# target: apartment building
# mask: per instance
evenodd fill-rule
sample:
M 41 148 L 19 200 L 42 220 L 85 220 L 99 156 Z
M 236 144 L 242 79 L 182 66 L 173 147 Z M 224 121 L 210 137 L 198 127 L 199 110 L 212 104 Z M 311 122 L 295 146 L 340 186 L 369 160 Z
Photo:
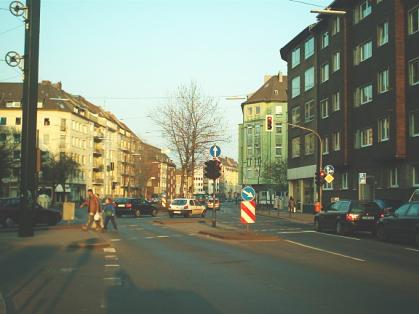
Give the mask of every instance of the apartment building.
M 305 29 L 281 49 L 281 56 L 288 64 L 290 82 L 306 70 L 307 64 L 294 65 L 293 53 L 299 48 L 305 55 L 307 38 L 312 36 L 315 46 L 313 57 L 315 78 L 314 87 L 315 119 L 317 125 L 312 127 L 317 131 L 322 139 L 323 149 L 322 153 L 323 165 L 331 165 L 335 167 L 334 181 L 324 185 L 324 203 L 329 203 L 333 198 L 372 199 L 384 198 L 406 200 L 413 189 L 418 186 L 419 143 L 418 138 L 418 118 L 419 104 L 417 100 L 419 93 L 419 1 L 408 1 L 366 0 L 362 1 L 334 1 L 329 7 L 333 10 L 342 10 L 347 12 L 344 16 L 318 15 L 318 22 Z M 290 177 L 290 194 L 304 204 L 309 191 L 304 188 L 305 192 L 294 188 Z M 301 158 L 294 156 L 291 148 L 289 156 L 293 167 L 301 167 L 305 165 Z M 302 106 L 300 101 L 290 95 L 290 113 L 293 106 Z M 311 169 L 319 167 L 320 155 L 317 150 Z M 307 151 L 307 142 L 302 140 L 302 134 L 297 150 Z M 366 174 L 366 183 L 359 181 L 360 174 Z M 318 198 L 314 190 L 312 199 Z M 305 179 L 313 182 L 314 172 L 313 177 Z M 290 134 L 290 143 L 294 137 Z

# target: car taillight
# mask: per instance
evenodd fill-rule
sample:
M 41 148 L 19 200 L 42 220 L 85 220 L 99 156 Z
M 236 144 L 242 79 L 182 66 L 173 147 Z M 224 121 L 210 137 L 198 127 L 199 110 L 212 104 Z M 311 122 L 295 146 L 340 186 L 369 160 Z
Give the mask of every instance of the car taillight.
M 356 214 L 348 213 L 350 214 L 346 214 L 346 221 L 352 221 L 356 220 L 359 216 L 360 215 Z
M 385 216 L 384 213 L 381 213 L 380 216 L 380 218 L 383 218 Z
M 131 205 L 133 204 L 129 203 L 125 205 L 126 208 L 130 208 L 133 206 Z
M 186 205 L 185 204 L 184 209 L 188 209 L 188 205 Z

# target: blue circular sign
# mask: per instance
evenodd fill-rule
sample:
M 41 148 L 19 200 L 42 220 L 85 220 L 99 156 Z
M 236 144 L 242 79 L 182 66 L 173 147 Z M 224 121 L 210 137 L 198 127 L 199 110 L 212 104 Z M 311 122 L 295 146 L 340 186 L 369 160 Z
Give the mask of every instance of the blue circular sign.
M 252 201 L 255 197 L 256 193 L 254 189 L 250 186 L 247 186 L 243 188 L 241 192 L 241 196 L 244 201 Z
M 210 155 L 213 157 L 219 157 L 221 154 L 221 150 L 219 146 L 215 145 L 213 145 L 210 149 Z

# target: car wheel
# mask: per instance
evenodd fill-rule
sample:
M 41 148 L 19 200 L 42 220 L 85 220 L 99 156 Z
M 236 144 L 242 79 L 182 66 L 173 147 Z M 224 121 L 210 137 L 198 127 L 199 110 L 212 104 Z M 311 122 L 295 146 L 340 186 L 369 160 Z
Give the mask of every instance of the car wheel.
M 314 222 L 314 227 L 315 231 L 320 232 L 324 231 L 322 229 L 322 228 L 321 224 L 319 220 L 320 219 L 315 219 Z
M 336 233 L 339 235 L 345 235 L 346 233 L 346 231 L 343 224 L 341 223 L 343 222 L 338 221 L 336 225 Z
M 380 225 L 379 225 L 377 229 L 376 234 L 377 238 L 381 241 L 388 241 L 389 238 L 387 233 L 386 232 L 384 228 L 384 226 Z
M 6 217 L 4 221 L 4 225 L 7 227 L 13 227 L 15 224 L 14 218 L 13 220 L 11 217 Z
M 157 216 L 157 210 L 155 209 L 153 209 L 151 213 L 152 216 L 155 217 Z
M 141 217 L 141 212 L 138 208 L 135 212 L 135 217 L 137 218 Z
M 169 217 L 172 218 L 174 217 L 174 214 L 171 212 L 169 212 Z

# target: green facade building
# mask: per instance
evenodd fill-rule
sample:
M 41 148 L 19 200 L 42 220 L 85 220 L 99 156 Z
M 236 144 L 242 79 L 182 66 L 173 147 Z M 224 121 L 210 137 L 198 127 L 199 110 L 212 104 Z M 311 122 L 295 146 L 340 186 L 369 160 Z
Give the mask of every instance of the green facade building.
M 287 137 L 287 77 L 280 74 L 275 76 L 265 77 L 265 83 L 242 104 L 243 119 L 243 123 L 239 125 L 239 182 L 242 186 L 249 185 L 253 186 L 258 194 L 258 201 L 262 203 L 271 201 L 276 193 L 279 192 L 276 184 L 266 169 L 268 165 L 279 159 L 286 159 L 288 154 Z

